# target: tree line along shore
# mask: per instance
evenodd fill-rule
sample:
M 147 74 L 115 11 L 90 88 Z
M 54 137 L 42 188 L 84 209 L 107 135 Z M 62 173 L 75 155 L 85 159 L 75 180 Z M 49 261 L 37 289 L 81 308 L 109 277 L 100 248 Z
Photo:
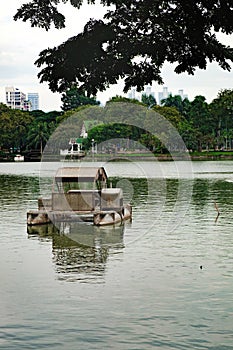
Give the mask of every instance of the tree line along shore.
M 102 120 L 98 120 L 98 114 L 103 108 L 97 100 L 88 98 L 84 99 L 76 92 L 71 89 L 64 93 L 62 98 L 63 106 L 61 111 L 44 112 L 40 110 L 29 112 L 11 109 L 2 103 L 0 105 L 0 161 L 10 161 L 19 153 L 25 155 L 25 160 L 40 160 L 46 144 L 57 128 L 73 114 L 80 115 L 80 131 L 84 118 L 81 112 L 87 108 L 95 109 L 98 122 L 88 131 L 88 135 L 83 142 L 83 148 L 91 158 L 92 140 L 98 145 L 109 140 L 118 138 L 135 141 L 149 151 L 149 155 L 142 149 L 139 153 L 128 145 L 125 150 L 121 150 L 122 158 L 129 157 L 136 159 L 147 159 L 154 156 L 159 160 L 167 160 L 171 158 L 169 149 L 162 143 L 160 138 L 150 133 L 146 128 L 140 128 L 130 125 Z M 106 104 L 121 102 L 118 108 L 123 108 L 124 103 L 132 103 L 154 111 L 161 115 L 173 125 L 183 140 L 191 159 L 233 159 L 233 89 L 224 89 L 219 92 L 217 96 L 211 103 L 207 103 L 206 98 L 200 95 L 195 97 L 192 101 L 188 99 L 183 99 L 178 95 L 170 95 L 158 105 L 153 96 L 142 95 L 141 101 L 116 96 L 110 99 Z M 67 148 L 68 139 L 64 138 L 59 140 L 61 149 Z M 104 154 L 95 154 L 96 158 L 103 158 Z M 108 151 L 110 157 L 116 150 Z M 55 159 L 57 155 L 51 155 L 50 159 Z M 177 150 L 177 160 L 179 157 L 179 150 Z

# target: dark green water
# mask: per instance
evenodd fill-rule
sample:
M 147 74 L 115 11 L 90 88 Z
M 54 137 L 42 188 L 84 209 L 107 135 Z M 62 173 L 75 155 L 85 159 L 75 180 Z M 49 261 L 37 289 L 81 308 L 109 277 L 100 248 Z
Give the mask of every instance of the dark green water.
M 233 161 L 223 162 L 196 162 L 191 166 L 182 161 L 178 166 L 173 163 L 106 164 L 107 171 L 124 190 L 126 199 L 133 204 L 133 221 L 120 227 L 100 229 L 84 224 L 62 224 L 59 228 L 49 225 L 28 234 L 26 223 L 26 210 L 36 208 L 36 200 L 40 193 L 49 189 L 47 175 L 53 173 L 56 164 L 45 164 L 42 168 L 38 163 L 0 164 L 0 313 L 0 349 L 68 349 L 120 349 L 140 350 L 149 349 L 233 349 Z M 221 211 L 217 221 L 215 203 Z

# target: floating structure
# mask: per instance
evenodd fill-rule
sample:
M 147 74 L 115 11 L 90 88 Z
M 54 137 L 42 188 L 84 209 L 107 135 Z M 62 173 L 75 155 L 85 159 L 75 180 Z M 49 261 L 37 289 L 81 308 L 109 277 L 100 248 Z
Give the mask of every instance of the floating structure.
M 50 222 L 75 221 L 82 221 L 91 222 L 95 225 L 99 226 L 120 223 L 132 217 L 132 208 L 130 204 L 123 205 L 123 193 L 121 188 L 107 188 L 108 179 L 106 172 L 103 167 L 98 168 L 94 167 L 62 167 L 57 170 L 53 183 L 52 194 L 50 198 L 38 198 L 38 209 L 28 211 L 27 216 L 27 225 L 33 225 L 46 224 Z
M 70 145 L 69 149 L 61 150 L 60 151 L 60 155 L 64 157 L 64 158 L 68 160 L 73 159 L 79 159 L 84 157 L 85 156 L 85 152 L 83 149 L 83 138 L 72 138 L 71 140 L 70 138 L 69 145 Z

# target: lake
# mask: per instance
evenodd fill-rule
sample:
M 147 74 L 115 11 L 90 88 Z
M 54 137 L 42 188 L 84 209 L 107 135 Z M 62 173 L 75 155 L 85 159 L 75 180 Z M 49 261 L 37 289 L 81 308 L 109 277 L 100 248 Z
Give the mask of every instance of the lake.
M 51 178 L 59 163 L 0 163 L 0 254 L 1 258 L 0 273 L 0 349 L 56 349 L 78 350 L 119 349 L 141 350 L 148 349 L 209 349 L 218 350 L 233 349 L 233 161 L 182 162 L 116 162 L 103 164 L 114 184 L 122 187 L 126 198 L 133 205 L 133 220 L 122 226 L 98 228 L 88 224 L 62 223 L 58 228 L 50 224 L 27 231 L 26 210 L 36 208 L 38 196 L 51 191 Z M 217 218 L 217 209 L 221 212 Z

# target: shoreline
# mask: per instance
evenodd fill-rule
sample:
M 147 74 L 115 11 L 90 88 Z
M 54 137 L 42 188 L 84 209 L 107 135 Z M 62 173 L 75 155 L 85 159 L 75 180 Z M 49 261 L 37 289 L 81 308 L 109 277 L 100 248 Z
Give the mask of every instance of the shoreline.
M 102 154 L 88 155 L 83 158 L 79 160 L 74 158 L 73 161 L 82 161 L 83 160 L 87 162 L 96 161 L 111 161 L 115 162 L 140 161 L 159 161 L 163 162 L 170 161 L 212 161 L 233 160 L 233 152 L 228 153 L 226 152 L 220 152 L 197 154 L 179 154 L 179 153 L 171 155 L 169 154 L 155 154 L 154 156 L 150 154 L 142 154 L 142 155 L 128 152 L 124 154 L 119 153 L 115 154 Z M 43 161 L 53 162 L 62 161 L 71 161 L 73 160 L 66 160 L 56 155 L 47 155 L 43 156 Z M 17 163 L 17 162 L 10 158 L 0 158 L 0 163 L 12 162 Z M 27 159 L 23 162 L 40 162 L 42 158 L 38 157 L 39 158 Z

